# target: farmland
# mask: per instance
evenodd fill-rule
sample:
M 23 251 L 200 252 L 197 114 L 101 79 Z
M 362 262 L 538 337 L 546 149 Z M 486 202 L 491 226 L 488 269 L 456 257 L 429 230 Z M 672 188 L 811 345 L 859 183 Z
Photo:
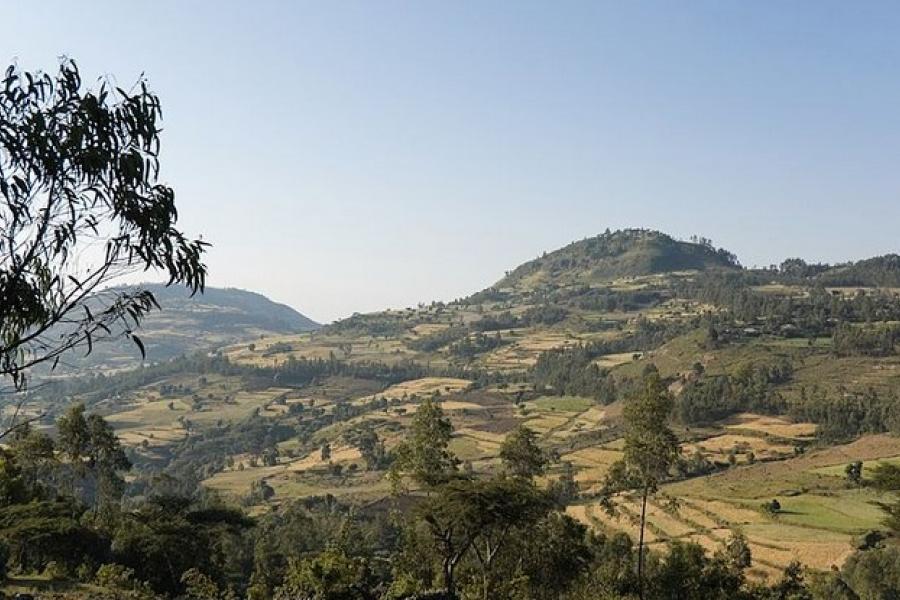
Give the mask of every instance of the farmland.
M 608 276 L 561 274 L 539 262 L 495 287 L 458 301 L 355 316 L 315 331 L 261 334 L 209 353 L 74 387 L 68 400 L 82 401 L 108 419 L 141 473 L 165 472 L 197 481 L 205 488 L 259 516 L 300 499 L 330 498 L 356 506 L 371 506 L 397 492 L 388 474 L 391 457 L 407 435 L 425 398 L 439 405 L 453 428 L 448 448 L 460 472 L 476 478 L 501 474 L 500 450 L 508 435 L 525 425 L 551 462 L 538 484 L 549 488 L 563 477 L 571 477 L 577 491 L 566 512 L 597 532 L 623 531 L 636 538 L 640 506 L 631 493 L 614 496 L 612 514 L 602 508 L 599 495 L 612 465 L 623 458 L 623 408 L 649 368 L 663 377 L 676 409 L 670 420 L 679 448 L 677 463 L 648 507 L 647 541 L 664 553 L 670 540 L 694 541 L 713 554 L 736 535 L 746 536 L 753 558 L 750 575 L 757 580 L 774 580 L 795 559 L 821 572 L 843 565 L 864 533 L 883 527 L 879 505 L 895 498 L 865 485 L 866 476 L 879 460 L 900 464 L 900 440 L 886 432 L 888 418 L 868 418 L 866 414 L 887 414 L 900 381 L 898 354 L 846 351 L 848 341 L 828 331 L 829 321 L 801 336 L 794 322 L 809 323 L 806 303 L 861 305 L 868 315 L 875 310 L 861 300 L 870 296 L 889 314 L 894 301 L 877 288 L 817 296 L 807 287 L 777 283 L 748 287 L 760 302 L 778 302 L 778 317 L 736 316 L 738 310 L 703 294 L 703 273 L 691 270 L 625 275 L 611 262 Z M 862 482 L 847 481 L 846 465 L 863 461 Z M 40 394 L 36 394 L 22 414 L 37 414 Z M 780 509 L 763 509 L 775 499 Z

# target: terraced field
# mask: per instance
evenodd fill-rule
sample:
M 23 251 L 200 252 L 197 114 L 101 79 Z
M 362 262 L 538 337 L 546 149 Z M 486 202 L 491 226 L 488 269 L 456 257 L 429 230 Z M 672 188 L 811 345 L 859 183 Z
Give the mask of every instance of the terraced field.
M 754 564 L 763 576 L 779 572 L 795 558 L 816 569 L 826 570 L 841 565 L 854 550 L 859 535 L 880 526 L 883 514 L 872 502 L 890 500 L 891 496 L 852 486 L 833 474 L 836 469 L 842 470 L 850 456 L 876 461 L 881 457 L 895 455 L 900 447 L 900 440 L 889 436 L 868 436 L 850 444 L 824 449 L 786 460 L 737 467 L 716 475 L 670 484 L 663 487 L 663 496 L 674 501 L 678 508 L 673 511 L 664 510 L 662 501 L 655 501 L 648 517 L 655 540 L 692 538 L 707 547 L 714 547 L 727 537 L 726 532 L 741 531 L 750 541 Z M 774 516 L 760 509 L 761 503 L 776 498 L 782 507 Z M 598 521 L 606 526 L 616 524 L 602 516 Z M 585 508 L 585 514 L 595 514 L 598 507 Z M 627 509 L 634 512 L 632 503 L 624 503 Z

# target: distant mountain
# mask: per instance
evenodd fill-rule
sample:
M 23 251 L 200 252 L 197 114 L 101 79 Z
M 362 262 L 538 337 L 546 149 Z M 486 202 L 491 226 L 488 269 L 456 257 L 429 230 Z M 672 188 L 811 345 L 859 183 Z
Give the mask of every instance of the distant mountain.
M 677 240 L 661 232 L 639 229 L 627 229 L 603 234 L 572 243 L 524 264 L 509 273 L 494 286 L 499 289 L 514 288 L 530 288 L 545 284 L 586 284 L 626 277 L 687 270 L 735 269 L 741 268 L 735 256 L 726 250 L 716 249 L 706 240 L 691 242 Z
M 233 288 L 215 288 L 207 287 L 203 293 L 192 296 L 185 288 L 173 286 L 167 287 L 161 284 L 141 284 L 141 288 L 152 292 L 162 308 L 162 312 L 157 311 L 153 317 L 164 317 L 168 314 L 178 313 L 195 321 L 199 327 L 208 332 L 239 332 L 246 329 L 263 329 L 271 331 L 290 333 L 309 331 L 318 329 L 320 325 L 287 305 L 275 302 L 259 293 Z
M 186 288 L 159 284 L 139 284 L 139 288 L 151 291 L 162 308 L 148 314 L 137 333 L 146 347 L 148 362 L 158 362 L 196 351 L 210 349 L 264 335 L 290 334 L 316 330 L 320 325 L 287 305 L 277 303 L 258 293 L 232 288 L 206 288 L 205 292 L 191 297 Z M 69 355 L 65 361 L 69 368 L 98 368 L 102 369 L 132 367 L 140 363 L 140 354 L 131 342 L 122 340 L 113 342 L 95 344 L 93 351 L 89 356 Z

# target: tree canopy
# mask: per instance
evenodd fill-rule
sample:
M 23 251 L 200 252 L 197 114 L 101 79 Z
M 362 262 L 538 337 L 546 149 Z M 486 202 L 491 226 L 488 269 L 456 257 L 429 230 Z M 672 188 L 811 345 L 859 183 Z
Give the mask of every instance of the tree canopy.
M 86 89 L 75 61 L 62 60 L 55 75 L 9 67 L 0 83 L 0 376 L 8 376 L 18 388 L 24 385 L 28 368 L 48 361 L 55 365 L 66 351 L 85 344 L 89 352 L 96 340 L 124 335 L 133 338 L 143 354 L 143 345 L 134 333 L 143 316 L 158 305 L 151 293 L 139 289 L 123 290 L 109 287 L 120 277 L 134 271 L 160 270 L 171 284 L 185 284 L 191 291 L 203 290 L 207 268 L 201 260 L 207 243 L 189 238 L 178 228 L 174 189 L 159 181 L 161 103 L 143 79 L 130 92 L 102 80 L 96 90 Z

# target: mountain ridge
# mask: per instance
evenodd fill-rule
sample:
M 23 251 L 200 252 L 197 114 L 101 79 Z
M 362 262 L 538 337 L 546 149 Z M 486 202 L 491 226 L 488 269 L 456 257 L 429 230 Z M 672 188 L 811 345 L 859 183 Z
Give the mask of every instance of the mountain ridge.
M 277 335 L 294 334 L 318 330 L 322 326 L 286 304 L 276 302 L 259 293 L 237 288 L 206 287 L 203 293 L 192 295 L 186 288 L 158 283 L 141 283 L 113 288 L 114 291 L 146 290 L 153 294 L 161 309 L 147 313 L 136 333 L 146 347 L 146 362 L 161 362 L 195 352 L 220 348 L 226 345 L 257 338 L 263 335 Z M 68 355 L 64 364 L 67 369 L 96 369 L 103 370 L 129 368 L 141 365 L 141 358 L 131 342 L 125 339 L 114 339 L 94 347 L 93 352 L 86 356 Z

